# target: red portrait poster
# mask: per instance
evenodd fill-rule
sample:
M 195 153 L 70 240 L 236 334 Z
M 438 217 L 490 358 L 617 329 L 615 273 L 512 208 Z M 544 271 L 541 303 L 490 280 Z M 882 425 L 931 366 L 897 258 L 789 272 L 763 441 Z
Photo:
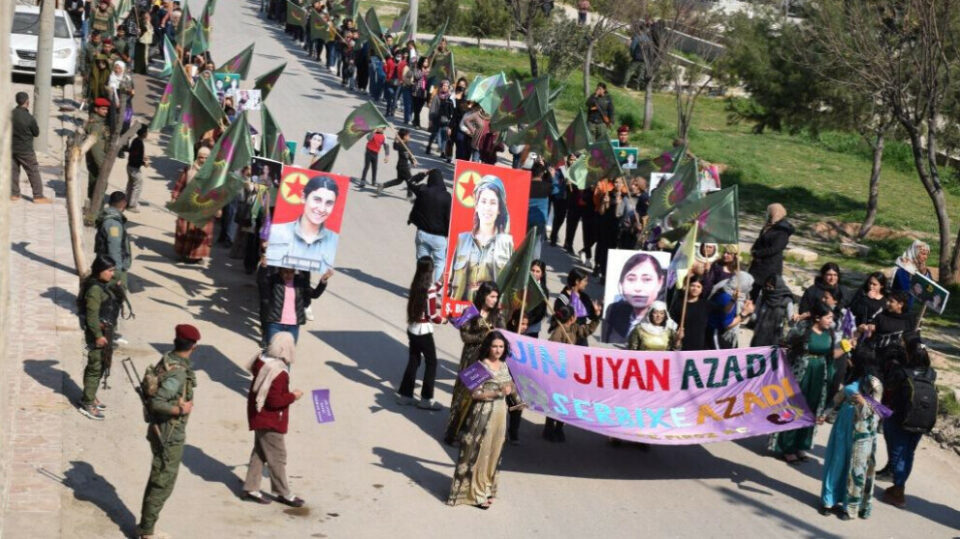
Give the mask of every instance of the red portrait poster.
M 483 281 L 496 281 L 499 273 L 507 263 L 514 250 L 525 238 L 531 177 L 530 171 L 457 160 L 454 173 L 452 210 L 448 238 L 447 258 L 445 263 L 443 312 L 445 316 L 457 316 L 472 302 L 473 294 Z
M 322 273 L 333 267 L 347 194 L 349 190 L 349 177 L 289 166 L 284 166 L 277 194 L 276 205 L 272 219 L 266 253 L 267 265 L 291 268 L 299 270 Z

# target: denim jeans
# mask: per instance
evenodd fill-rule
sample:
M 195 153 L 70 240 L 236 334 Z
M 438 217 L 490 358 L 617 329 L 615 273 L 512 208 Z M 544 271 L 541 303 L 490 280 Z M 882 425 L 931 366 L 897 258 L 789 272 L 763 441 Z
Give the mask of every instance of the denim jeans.
M 325 43 L 326 53 L 327 54 L 326 61 L 326 65 L 328 68 L 332 68 L 336 67 L 337 63 L 338 52 L 337 47 L 336 41 L 331 40 L 331 41 Z
M 417 258 L 425 256 L 429 256 L 433 259 L 434 265 L 434 281 L 438 281 L 443 274 L 447 248 L 447 238 L 443 236 L 427 233 L 418 229 L 415 236 L 416 254 Z
M 381 58 L 372 56 L 370 60 L 369 77 L 369 86 L 371 99 L 375 103 L 379 102 L 382 97 L 384 92 L 385 72 L 383 68 L 383 63 Z
M 384 90 L 386 103 L 385 114 L 387 120 L 391 120 L 395 110 L 396 106 L 397 95 L 398 87 L 392 86 L 390 84 L 386 84 Z
M 409 124 L 412 114 L 412 88 L 407 86 L 401 86 L 399 90 L 403 106 L 403 120 L 404 124 Z
M 297 342 L 299 333 L 299 326 L 295 324 L 291 325 L 287 324 L 283 324 L 275 322 L 268 323 L 265 339 L 266 343 L 268 346 L 273 336 L 278 333 L 285 332 L 291 333 L 294 339 L 295 343 Z
M 887 447 L 889 458 L 888 466 L 893 475 L 893 485 L 903 488 L 911 472 L 916 449 L 922 437 L 922 433 L 917 433 L 905 431 L 891 420 L 885 420 L 883 427 L 883 432 Z

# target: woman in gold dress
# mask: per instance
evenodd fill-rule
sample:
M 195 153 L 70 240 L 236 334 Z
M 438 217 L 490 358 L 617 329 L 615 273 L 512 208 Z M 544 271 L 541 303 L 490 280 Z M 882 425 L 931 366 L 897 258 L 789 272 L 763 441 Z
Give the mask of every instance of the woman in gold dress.
M 470 394 L 472 401 L 466 421 L 448 501 L 448 505 L 471 504 L 483 509 L 488 509 L 496 496 L 501 454 L 507 432 L 508 408 L 505 398 L 516 390 L 504 359 L 509 353 L 509 345 L 500 331 L 494 331 L 485 338 L 480 348 L 481 363 L 490 377 Z

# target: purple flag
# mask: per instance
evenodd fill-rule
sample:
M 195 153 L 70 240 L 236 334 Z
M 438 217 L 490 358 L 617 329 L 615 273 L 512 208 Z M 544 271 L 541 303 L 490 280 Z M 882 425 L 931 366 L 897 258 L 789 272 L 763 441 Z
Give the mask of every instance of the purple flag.
M 312 398 L 315 412 L 318 423 L 325 423 L 335 421 L 330 402 L 330 390 L 324 389 L 317 389 L 312 391 Z
M 855 319 L 852 313 L 849 309 L 844 309 L 841 324 L 841 330 L 842 334 L 845 339 L 849 339 L 853 334 L 856 328 L 856 324 Z
M 869 395 L 864 394 L 863 397 L 866 402 L 881 419 L 886 419 L 892 416 L 893 412 L 891 409 L 879 402 Z
M 459 317 L 450 319 L 450 323 L 458 330 L 472 319 L 476 317 L 480 314 L 476 308 L 471 302 Z
M 478 361 L 462 370 L 458 375 L 460 380 L 469 391 L 471 392 L 478 388 L 486 381 L 491 378 L 491 375 L 481 362 Z

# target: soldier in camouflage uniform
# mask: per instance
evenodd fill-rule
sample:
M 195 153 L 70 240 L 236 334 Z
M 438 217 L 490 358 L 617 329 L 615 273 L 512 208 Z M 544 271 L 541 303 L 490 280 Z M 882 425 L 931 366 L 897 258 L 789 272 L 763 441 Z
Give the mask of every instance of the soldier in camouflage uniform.
M 201 337 L 199 331 L 191 325 L 181 324 L 175 330 L 174 350 L 165 354 L 155 369 L 157 376 L 157 386 L 155 394 L 147 397 L 147 406 L 152 419 L 147 435 L 153 456 L 150 476 L 145 489 L 138 532 L 141 538 L 155 537 L 155 525 L 163 506 L 173 491 L 184 448 L 186 423 L 193 406 L 193 391 L 197 381 L 189 358 Z
M 104 355 L 110 352 L 112 328 L 115 327 L 120 308 L 120 304 L 115 289 L 115 263 L 109 256 L 98 256 L 92 265 L 91 274 L 82 284 L 80 293 L 83 299 L 80 315 L 82 320 L 88 354 L 86 366 L 83 377 L 83 393 L 80 405 L 80 412 L 91 419 L 104 420 L 103 410 L 105 406 L 98 400 L 96 395 L 104 370 Z

